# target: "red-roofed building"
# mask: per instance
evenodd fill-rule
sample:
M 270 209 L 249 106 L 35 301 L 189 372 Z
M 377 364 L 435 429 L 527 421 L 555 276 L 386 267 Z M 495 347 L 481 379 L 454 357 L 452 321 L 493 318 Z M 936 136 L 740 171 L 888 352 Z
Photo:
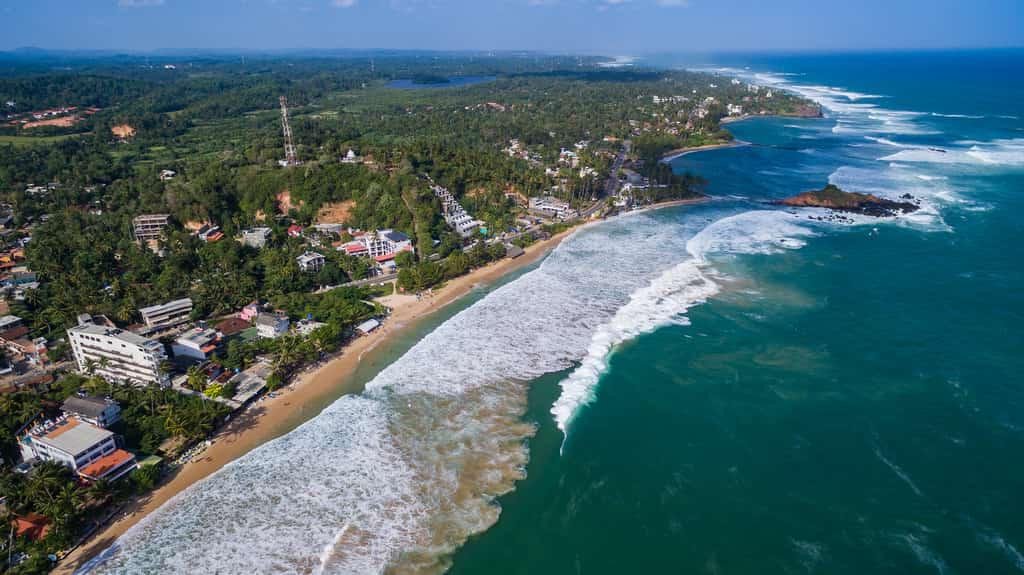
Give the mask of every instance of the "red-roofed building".
M 230 337 L 248 329 L 251 327 L 251 322 L 239 318 L 228 318 L 216 324 L 216 330 L 221 333 L 225 337 Z
M 46 537 L 50 529 L 50 521 L 44 516 L 34 513 L 30 513 L 23 516 L 16 516 L 11 523 L 14 528 L 15 537 L 24 537 L 32 541 L 37 541 Z
M 135 456 L 131 453 L 122 449 L 118 449 L 79 469 L 78 473 L 83 478 L 92 481 L 105 480 L 112 481 L 120 478 L 134 470 L 137 466 Z
M 291 237 L 297 238 L 302 236 L 303 230 L 302 226 L 296 224 L 292 224 L 287 230 L 287 234 Z
M 366 255 L 379 262 L 394 258 L 395 254 L 407 251 L 413 253 L 414 249 L 411 240 L 403 233 L 392 230 L 379 230 L 374 233 L 366 233 L 358 236 L 354 233 L 355 240 L 342 245 L 340 249 L 349 255 L 358 256 Z M 385 256 L 390 256 L 383 259 L 378 259 Z
M 353 241 L 342 245 L 341 248 L 347 255 L 354 256 L 362 256 L 367 255 L 369 251 L 366 245 L 358 241 Z

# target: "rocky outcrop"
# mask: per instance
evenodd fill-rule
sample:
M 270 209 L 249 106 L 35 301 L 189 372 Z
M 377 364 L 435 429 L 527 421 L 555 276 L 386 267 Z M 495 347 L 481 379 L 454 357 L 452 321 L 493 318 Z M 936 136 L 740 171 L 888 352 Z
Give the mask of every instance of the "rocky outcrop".
M 821 190 L 810 191 L 776 202 L 777 204 L 793 207 L 814 207 L 831 209 L 837 211 L 853 213 L 877 217 L 890 217 L 902 214 L 910 213 L 917 210 L 919 206 L 911 201 L 895 201 L 882 198 L 873 195 L 844 191 L 834 185 L 830 184 Z M 901 199 L 910 200 L 914 199 L 908 194 L 904 194 Z

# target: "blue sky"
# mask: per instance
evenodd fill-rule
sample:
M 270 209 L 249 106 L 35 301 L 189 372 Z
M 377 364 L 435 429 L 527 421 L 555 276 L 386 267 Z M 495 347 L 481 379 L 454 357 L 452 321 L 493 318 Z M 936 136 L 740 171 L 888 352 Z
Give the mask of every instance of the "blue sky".
M 58 49 L 85 49 L 147 50 L 173 48 L 250 49 L 384 48 L 417 49 L 472 49 L 564 51 L 624 55 L 658 51 L 701 52 L 781 50 L 851 50 L 1024 46 L 1024 0 L 109 0 L 0 0 L 0 18 L 4 22 L 0 50 L 29 46 Z

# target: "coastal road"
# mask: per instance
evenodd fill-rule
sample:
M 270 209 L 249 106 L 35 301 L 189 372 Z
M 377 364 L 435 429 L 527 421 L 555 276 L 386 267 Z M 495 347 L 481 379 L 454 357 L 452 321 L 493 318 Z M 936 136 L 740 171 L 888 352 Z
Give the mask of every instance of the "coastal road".
M 622 167 L 627 156 L 631 149 L 631 140 L 625 140 L 621 149 L 613 161 L 601 196 L 589 207 L 583 210 L 580 214 L 581 219 L 587 219 L 603 207 L 605 199 L 614 195 L 617 191 L 619 183 L 618 174 Z
M 608 178 L 605 185 L 603 197 L 601 199 L 613 196 L 617 190 L 618 184 L 618 172 L 621 169 L 627 155 L 631 149 L 631 140 L 624 140 L 622 148 L 614 160 L 610 169 Z

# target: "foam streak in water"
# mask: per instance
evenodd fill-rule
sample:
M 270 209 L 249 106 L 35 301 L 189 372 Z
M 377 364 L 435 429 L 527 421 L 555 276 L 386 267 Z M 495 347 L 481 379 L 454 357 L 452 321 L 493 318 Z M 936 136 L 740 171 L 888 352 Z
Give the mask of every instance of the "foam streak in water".
M 813 235 L 813 231 L 799 224 L 795 217 L 785 212 L 765 210 L 746 212 L 719 220 L 706 227 L 687 242 L 686 250 L 690 258 L 665 272 L 649 284 L 631 294 L 629 302 L 615 313 L 611 320 L 598 328 L 592 336 L 586 355 L 579 366 L 561 383 L 562 392 L 551 411 L 560 429 L 567 434 L 571 422 L 582 407 L 593 401 L 599 380 L 607 368 L 609 357 L 617 346 L 638 336 L 669 324 L 687 325 L 688 321 L 683 315 L 688 309 L 705 301 L 718 292 L 719 287 L 710 277 L 714 272 L 706 256 L 714 254 L 740 254 L 773 253 L 787 249 L 797 249 L 804 245 L 803 238 Z

